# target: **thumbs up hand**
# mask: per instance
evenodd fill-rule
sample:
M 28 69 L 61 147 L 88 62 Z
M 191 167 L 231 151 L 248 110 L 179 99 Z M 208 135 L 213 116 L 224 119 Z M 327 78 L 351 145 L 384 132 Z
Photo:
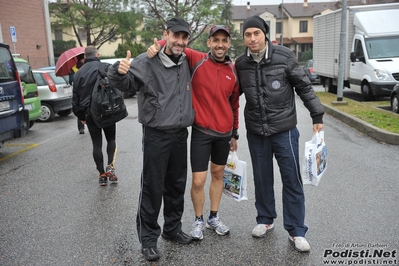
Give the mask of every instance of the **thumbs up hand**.
M 160 51 L 161 47 L 158 43 L 158 42 L 157 38 L 154 38 L 154 44 L 150 46 L 147 50 L 147 56 L 150 58 L 154 57 L 159 51 Z
M 119 74 L 126 74 L 128 71 L 130 67 L 131 61 L 131 54 L 130 50 L 128 50 L 126 56 L 126 58 L 120 61 L 119 67 L 118 70 Z

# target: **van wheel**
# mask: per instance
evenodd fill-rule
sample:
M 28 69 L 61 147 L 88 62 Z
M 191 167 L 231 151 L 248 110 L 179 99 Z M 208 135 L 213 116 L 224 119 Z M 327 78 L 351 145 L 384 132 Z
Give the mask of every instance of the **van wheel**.
M 68 116 L 70 113 L 71 115 L 72 109 L 66 109 L 68 110 L 59 111 L 57 114 L 60 116 Z
M 333 85 L 333 79 L 329 78 L 326 81 L 327 85 L 327 89 L 329 93 L 331 93 L 336 94 L 337 92 L 337 86 Z
M 392 99 L 391 105 L 392 107 L 392 111 L 396 113 L 399 113 L 399 95 L 394 95 Z
M 370 87 L 368 83 L 364 83 L 361 88 L 361 90 L 363 97 L 365 101 L 370 101 L 374 100 L 374 95 L 373 95 Z
M 41 102 L 41 114 L 39 118 L 40 121 L 45 122 L 49 122 L 53 120 L 55 116 L 55 113 L 53 109 L 49 104 Z

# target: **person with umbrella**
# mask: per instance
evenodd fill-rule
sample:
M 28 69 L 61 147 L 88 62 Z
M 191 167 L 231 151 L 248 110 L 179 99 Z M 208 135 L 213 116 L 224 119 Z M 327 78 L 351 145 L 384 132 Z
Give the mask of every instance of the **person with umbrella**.
M 59 57 L 56 63 L 55 72 L 56 76 L 64 77 L 65 76 L 70 76 L 68 81 L 70 85 L 73 85 L 74 76 L 78 69 L 83 65 L 85 57 L 84 55 L 85 51 L 85 47 L 75 47 L 70 49 L 69 49 L 62 53 Z M 84 125 L 78 117 L 77 119 L 78 130 L 80 134 L 84 134 Z
M 80 55 L 76 56 L 77 62 L 71 69 L 69 75 L 69 83 L 72 87 L 73 85 L 74 75 L 84 63 L 85 58 L 84 54 L 78 54 Z M 84 134 L 85 133 L 84 128 L 85 130 L 85 127 L 81 120 L 80 120 L 78 116 L 77 121 L 78 130 L 80 134 Z

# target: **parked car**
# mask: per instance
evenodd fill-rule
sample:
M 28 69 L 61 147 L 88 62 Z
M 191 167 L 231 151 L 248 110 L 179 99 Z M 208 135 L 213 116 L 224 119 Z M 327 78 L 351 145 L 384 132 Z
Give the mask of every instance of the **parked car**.
M 114 63 L 122 60 L 126 58 L 112 58 L 110 59 L 101 59 L 100 61 L 104 63 L 114 64 Z M 123 91 L 122 93 L 124 98 L 126 98 L 133 97 L 136 93 L 134 90 L 133 92 L 127 91 Z M 130 59 L 133 60 L 133 59 L 134 58 Z
M 21 137 L 27 134 L 29 130 L 29 111 L 25 109 L 23 91 L 18 71 L 11 53 L 9 45 L 0 42 L 0 147 L 2 147 L 4 142 L 11 139 Z
M 39 120 L 44 122 L 48 122 L 53 120 L 56 113 L 60 116 L 68 116 L 72 111 L 72 88 L 64 78 L 56 76 L 54 70 L 32 70 L 38 87 L 39 95 L 41 102 L 41 114 Z
M 313 65 L 313 59 L 309 59 L 311 60 L 308 60 L 303 68 L 310 81 L 313 83 L 320 83 L 320 81 L 319 77 L 315 72 L 314 74 Z
M 23 88 L 25 109 L 29 110 L 29 127 L 31 128 L 36 120 L 40 117 L 41 113 L 41 102 L 38 94 L 38 90 L 36 82 L 33 75 L 31 67 L 28 61 L 18 57 L 18 55 L 14 55 L 14 60 L 20 76 L 21 82 Z
M 391 107 L 393 112 L 398 113 L 399 113 L 399 83 L 397 83 L 394 87 L 391 93 L 390 98 Z
M 55 66 L 48 66 L 46 67 L 42 67 L 37 70 L 51 70 L 55 71 Z M 63 76 L 63 77 L 69 84 L 69 75 L 65 75 L 67 76 Z

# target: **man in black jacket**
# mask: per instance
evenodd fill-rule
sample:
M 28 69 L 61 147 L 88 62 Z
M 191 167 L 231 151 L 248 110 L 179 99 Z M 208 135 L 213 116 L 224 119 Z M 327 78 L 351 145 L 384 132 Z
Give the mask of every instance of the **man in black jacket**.
M 91 138 L 93 146 L 93 155 L 96 166 L 99 173 L 99 180 L 100 186 L 107 186 L 108 181 L 115 182 L 118 180 L 115 174 L 114 161 L 116 150 L 116 144 L 115 140 L 116 134 L 116 124 L 113 124 L 107 127 L 99 128 L 93 120 L 88 111 L 90 104 L 92 91 L 97 79 L 98 68 L 101 63 L 99 59 L 99 53 L 96 47 L 92 46 L 87 46 L 85 49 L 85 63 L 74 76 L 73 89 L 73 111 L 74 113 L 82 123 L 87 125 Z M 104 171 L 104 162 L 102 150 L 102 132 L 103 130 L 107 141 L 107 151 L 108 159 L 106 167 Z
M 305 210 L 303 186 L 300 172 L 298 147 L 299 133 L 296 126 L 297 122 L 294 89 L 310 112 L 313 122 L 313 132 L 316 133 L 323 128 L 323 119 L 324 112 L 320 101 L 313 91 L 311 83 L 307 77 L 292 51 L 285 47 L 274 45 L 266 38 L 269 28 L 263 19 L 258 16 L 248 17 L 244 22 L 243 27 L 244 42 L 248 49 L 236 59 L 236 64 L 242 91 L 247 99 L 244 113 L 247 132 L 247 138 L 251 156 L 255 186 L 255 192 L 257 215 L 257 224 L 251 233 L 255 237 L 261 237 L 274 227 L 274 220 L 277 216 L 275 208 L 273 164 L 273 155 L 278 163 L 283 184 L 283 212 L 284 228 L 289 232 L 289 239 L 300 253 L 310 251 L 310 246 L 305 237 L 308 227 L 304 224 Z

